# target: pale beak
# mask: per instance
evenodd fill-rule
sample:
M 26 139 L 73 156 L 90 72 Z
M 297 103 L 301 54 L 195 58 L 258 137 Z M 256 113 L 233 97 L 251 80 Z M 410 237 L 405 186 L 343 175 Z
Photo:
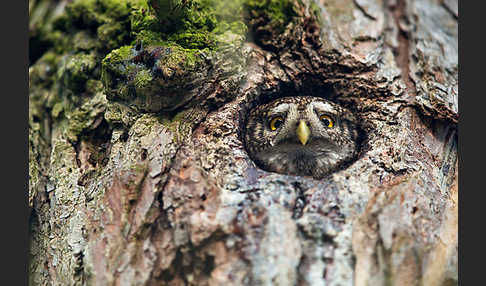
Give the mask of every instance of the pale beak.
M 309 128 L 305 122 L 304 120 L 301 120 L 297 128 L 296 133 L 302 145 L 305 145 L 307 142 L 311 133 Z

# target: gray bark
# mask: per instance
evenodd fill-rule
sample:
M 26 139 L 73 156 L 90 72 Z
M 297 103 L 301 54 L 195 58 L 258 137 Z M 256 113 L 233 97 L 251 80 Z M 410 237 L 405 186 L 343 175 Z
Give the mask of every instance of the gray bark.
M 128 100 L 118 96 L 119 86 L 105 86 L 83 100 L 72 113 L 57 117 L 30 108 L 30 170 L 31 236 L 29 277 L 32 285 L 425 285 L 458 285 L 457 202 L 458 42 L 457 1 L 421 0 L 399 1 L 359 0 L 315 1 L 295 1 L 296 18 L 279 31 L 257 17 L 248 23 L 254 37 L 236 48 L 207 57 L 206 64 L 187 76 L 176 107 L 164 99 L 165 92 L 147 96 L 147 101 Z M 346 168 L 318 181 L 308 177 L 282 175 L 261 170 L 248 157 L 240 137 L 246 112 L 253 105 L 275 94 L 322 95 L 328 91 L 330 99 L 352 110 L 361 120 L 366 136 L 358 159 Z M 39 90 L 44 62 L 37 62 L 30 68 L 31 102 L 59 89 L 50 86 Z M 73 102 L 72 95 L 66 94 L 63 102 Z

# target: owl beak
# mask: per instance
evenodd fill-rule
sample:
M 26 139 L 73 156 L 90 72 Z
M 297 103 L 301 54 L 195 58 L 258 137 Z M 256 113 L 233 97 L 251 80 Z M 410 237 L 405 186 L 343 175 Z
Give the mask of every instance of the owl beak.
M 310 134 L 310 130 L 304 120 L 301 120 L 297 128 L 296 133 L 298 137 L 300 142 L 304 145 L 306 144 L 309 138 Z

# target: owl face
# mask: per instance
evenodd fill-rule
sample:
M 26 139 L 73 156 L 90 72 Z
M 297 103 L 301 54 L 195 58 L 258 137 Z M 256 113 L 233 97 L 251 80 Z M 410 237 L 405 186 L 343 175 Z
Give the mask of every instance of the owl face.
M 245 144 L 250 157 L 264 170 L 285 174 L 311 176 L 319 180 L 352 159 L 357 154 L 357 139 L 358 135 L 355 118 L 350 112 L 336 104 L 321 98 L 313 97 L 285 97 L 257 107 L 251 110 L 248 117 L 245 135 Z

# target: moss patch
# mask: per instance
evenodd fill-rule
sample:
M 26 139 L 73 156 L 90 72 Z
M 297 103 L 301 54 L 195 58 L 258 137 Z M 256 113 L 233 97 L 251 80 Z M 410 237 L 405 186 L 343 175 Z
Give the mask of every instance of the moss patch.
M 136 88 L 144 88 L 148 86 L 152 79 L 152 76 L 150 72 L 146 69 L 142 69 L 136 73 L 134 81 L 134 84 Z
M 67 127 L 65 131 L 66 138 L 73 142 L 76 142 L 78 137 L 81 133 L 86 131 L 91 130 L 97 127 L 97 121 L 101 119 L 106 108 L 106 96 L 102 93 L 98 93 L 89 101 L 84 104 L 79 108 L 73 110 L 67 114 Z
M 248 17 L 263 17 L 278 27 L 284 27 L 294 15 L 291 1 L 266 0 L 262 1 L 252 0 L 77 0 L 66 4 L 65 13 L 51 19 L 39 37 L 39 41 L 47 42 L 52 48 L 46 53 L 58 58 L 51 60 L 59 63 L 62 59 L 68 57 L 68 62 L 64 65 L 55 65 L 54 69 L 60 69 L 58 75 L 63 87 L 75 94 L 84 90 L 87 79 L 98 80 L 100 75 L 97 71 L 102 58 L 104 64 L 118 63 L 122 60 L 128 58 L 133 47 L 161 46 L 171 48 L 173 56 L 166 69 L 168 73 L 174 70 L 174 66 L 191 69 L 198 60 L 195 56 L 198 52 L 209 53 L 223 49 L 227 46 L 240 47 L 246 38 Z
M 285 27 L 297 14 L 294 8 L 293 3 L 289 0 L 245 0 L 245 7 L 249 13 L 251 18 L 263 18 L 268 20 L 270 26 L 275 29 L 279 32 L 283 31 Z
M 61 90 L 61 95 L 64 90 L 70 90 L 71 92 L 78 93 L 84 91 L 87 80 L 91 78 L 94 70 L 98 65 L 95 53 L 86 54 L 82 53 L 80 53 L 70 56 L 65 56 L 60 67 L 58 71 L 58 80 L 60 84 Z
M 203 50 L 184 48 L 172 42 L 162 42 L 157 46 L 150 46 L 138 51 L 133 47 L 126 46 L 113 51 L 103 60 L 102 79 L 108 99 L 114 101 L 124 101 L 132 107 L 144 110 L 158 111 L 162 109 L 170 109 L 184 101 L 184 95 L 187 90 L 183 86 L 197 80 L 203 80 L 205 75 L 200 73 L 207 69 Z
M 176 83 L 187 83 L 197 78 L 204 80 L 210 67 L 207 58 L 221 58 L 218 53 L 234 54 L 239 58 L 242 43 L 246 40 L 248 21 L 253 17 L 261 17 L 276 26 L 283 28 L 291 21 L 294 14 L 291 0 L 266 0 L 262 1 L 252 0 L 75 0 L 66 4 L 65 13 L 52 16 L 49 20 L 39 17 L 32 17 L 31 26 L 39 25 L 43 28 L 35 36 L 38 41 L 44 43 L 48 50 L 39 57 L 29 71 L 29 82 L 31 103 L 35 103 L 31 109 L 37 118 L 50 113 L 53 119 L 61 121 L 67 118 L 77 118 L 84 107 L 98 93 L 105 92 L 108 99 L 112 99 L 115 94 L 118 99 L 129 100 L 139 96 L 139 103 L 155 105 L 146 100 L 159 100 L 149 96 L 163 92 L 168 95 L 165 103 L 155 103 L 161 105 L 177 105 L 183 100 L 190 100 L 182 95 L 186 90 Z M 239 59 L 224 66 L 225 74 L 232 74 L 231 69 L 237 71 L 241 70 Z M 71 127 L 71 133 L 75 134 L 84 128 Z M 49 9 L 39 9 L 43 13 Z M 168 89 L 160 89 L 163 85 Z
M 136 27 L 150 28 L 152 33 L 143 32 L 144 30 L 136 31 L 136 36 L 137 40 L 148 45 L 153 45 L 160 41 L 173 42 L 183 48 L 192 49 L 203 49 L 207 48 L 214 51 L 219 45 L 233 44 L 220 35 L 229 32 L 240 35 L 244 38 L 246 31 L 246 26 L 244 22 L 243 5 L 243 1 L 235 1 L 225 0 L 221 1 L 211 0 L 195 0 L 191 1 L 173 0 L 151 0 L 150 6 L 156 18 L 150 17 L 145 17 L 145 21 L 140 20 L 136 21 Z

